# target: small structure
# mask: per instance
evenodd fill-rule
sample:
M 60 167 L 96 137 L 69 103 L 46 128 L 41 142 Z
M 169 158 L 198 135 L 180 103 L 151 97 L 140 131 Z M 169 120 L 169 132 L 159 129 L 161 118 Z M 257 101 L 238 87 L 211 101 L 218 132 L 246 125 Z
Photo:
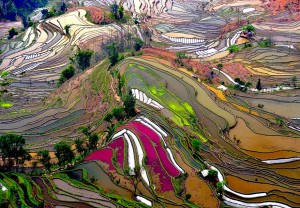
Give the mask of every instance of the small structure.
M 195 79 L 198 79 L 198 75 L 194 74 L 190 75 Z
M 2 191 L 6 191 L 8 189 L 4 186 L 2 186 L 4 185 L 0 183 L 0 187 Z
M 226 91 L 227 89 L 228 88 L 223 85 L 221 85 L 218 87 L 216 88 L 219 89 L 223 91 Z
M 204 178 L 208 176 L 208 174 L 209 170 L 207 169 L 203 169 L 205 170 L 201 171 L 201 173 Z

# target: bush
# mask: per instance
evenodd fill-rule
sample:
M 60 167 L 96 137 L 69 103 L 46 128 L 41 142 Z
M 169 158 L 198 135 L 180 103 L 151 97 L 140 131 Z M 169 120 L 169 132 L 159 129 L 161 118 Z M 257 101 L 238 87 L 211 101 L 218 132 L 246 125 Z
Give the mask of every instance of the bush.
M 216 170 L 210 169 L 208 172 L 208 176 L 207 176 L 210 180 L 214 179 L 218 176 L 218 172 Z
M 94 52 L 94 51 L 89 49 L 87 50 L 83 50 L 79 49 L 75 54 L 74 56 L 75 60 L 71 59 L 77 63 L 79 69 L 83 71 L 84 70 L 88 68 L 89 66 L 90 68 L 90 61 L 92 56 Z
M 191 198 L 191 194 L 186 194 L 185 199 L 188 200 Z
M 65 82 L 67 80 L 71 78 L 75 75 L 75 69 L 72 65 L 68 65 L 68 67 L 64 69 L 61 73 L 58 83 L 59 86 Z
M 264 39 L 266 40 L 263 40 L 258 44 L 262 47 L 271 47 L 271 40 L 269 39 Z
M 114 108 L 112 111 L 112 115 L 119 121 L 124 119 L 125 117 L 125 109 L 122 107 L 117 107 L 119 108 Z
M 246 42 L 243 47 L 244 49 L 249 48 L 253 47 L 252 46 L 252 44 L 250 43 L 247 44 Z
M 8 39 L 11 39 L 15 36 L 19 34 L 19 32 L 13 27 L 11 28 L 10 28 L 8 32 L 9 32 Z
M 218 63 L 220 64 L 217 64 L 217 67 L 220 71 L 223 67 L 223 64 L 222 63 Z
M 242 29 L 243 30 L 247 30 L 249 32 L 255 32 L 255 29 L 253 25 L 245 25 L 247 26 L 243 26 Z
M 200 151 L 200 150 L 202 146 L 202 142 L 198 139 L 193 139 L 192 142 L 192 146 L 195 152 L 196 150 L 196 152 Z
M 144 44 L 144 42 L 139 38 L 135 38 L 134 41 L 135 42 L 134 47 L 135 51 L 139 51 L 142 47 Z
M 263 108 L 265 106 L 262 104 L 258 104 L 259 109 L 260 108 Z
M 231 53 L 239 51 L 239 50 L 238 46 L 234 45 L 232 45 L 228 47 L 229 52 Z

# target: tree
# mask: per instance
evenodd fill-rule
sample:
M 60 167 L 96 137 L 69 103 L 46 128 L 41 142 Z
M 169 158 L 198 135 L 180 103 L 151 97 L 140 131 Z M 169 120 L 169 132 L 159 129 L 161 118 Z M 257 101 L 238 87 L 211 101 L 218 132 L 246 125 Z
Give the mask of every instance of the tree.
M 88 146 L 89 150 L 94 150 L 98 147 L 97 146 L 99 139 L 98 135 L 95 133 L 91 134 L 88 138 Z
M 89 127 L 85 126 L 81 126 L 80 128 L 79 126 L 79 130 L 87 137 L 89 137 L 91 134 Z
M 11 28 L 10 28 L 8 32 L 9 32 L 8 39 L 12 39 L 14 36 L 18 35 L 18 31 L 13 27 Z
M 259 45 L 262 47 L 271 47 L 272 43 L 271 45 L 271 39 L 268 38 L 268 39 L 263 40 L 259 42 Z
M 118 55 L 119 57 L 117 49 L 115 45 L 115 43 L 112 43 L 108 45 L 107 46 L 106 48 L 109 55 L 109 59 L 111 64 L 112 65 L 116 64 L 118 61 Z
M 219 69 L 219 75 L 220 73 L 221 72 L 223 68 L 223 64 L 222 63 L 218 63 L 220 64 L 217 64 L 217 69 Z
M 284 125 L 284 120 L 280 117 L 278 116 L 274 119 L 276 120 L 276 124 L 282 128 Z
M 258 91 L 262 90 L 261 80 L 259 78 L 257 85 L 256 84 L 256 88 Z
M 41 11 L 43 19 L 44 18 L 48 18 L 48 9 L 44 9 L 42 10 Z
M 28 149 L 22 149 L 24 150 L 20 153 L 20 157 L 19 164 L 18 162 L 17 165 L 17 172 L 18 170 L 18 164 L 20 165 L 21 165 L 22 171 L 23 173 L 24 171 L 24 165 L 26 161 L 30 161 L 32 158 L 31 154 L 30 154 Z
M 104 116 L 104 120 L 108 122 L 111 122 L 111 119 L 114 117 L 112 113 L 109 113 Z
M 22 16 L 22 23 L 24 28 L 27 28 L 28 26 L 28 20 L 26 16 Z
M 291 80 L 293 83 L 294 87 L 296 87 L 297 77 L 295 76 L 294 75 L 291 79 Z
M 127 94 L 124 97 L 124 108 L 127 116 L 130 117 L 135 116 L 136 114 L 135 106 L 136 102 L 131 90 L 129 89 Z
M 65 2 L 62 2 L 61 7 L 60 5 L 60 10 L 63 12 L 67 11 L 67 6 Z
M 225 181 L 220 181 L 216 183 L 216 189 L 217 187 L 216 191 L 219 197 L 222 199 L 224 193 L 224 189 Z
M 218 63 L 220 64 L 217 64 L 217 67 L 220 71 L 223 67 L 223 64 L 222 63 Z
M 71 163 L 74 158 L 74 153 L 71 149 L 71 146 L 66 143 L 63 141 L 60 142 L 54 145 L 55 153 L 55 154 L 58 160 L 58 165 L 61 167 L 66 164 L 69 163 Z
M 48 13 L 47 19 L 48 18 L 50 18 L 56 16 L 56 9 L 53 5 L 53 7 L 51 7 Z
M 186 52 L 184 51 L 180 51 L 182 52 L 177 52 L 176 54 L 177 58 L 181 60 L 182 59 L 186 58 Z
M 66 24 L 64 28 L 65 30 L 67 35 L 70 35 L 69 31 L 71 27 L 71 25 L 67 24 L 67 26 Z
M 38 162 L 37 161 L 33 161 L 31 165 L 31 169 L 32 168 L 30 173 L 31 177 L 37 170 L 38 166 Z
M 188 200 L 191 198 L 191 194 L 186 194 L 185 199 Z
M 38 157 L 39 162 L 43 165 L 48 172 L 52 171 L 51 170 L 52 163 L 51 162 L 51 158 L 48 150 L 40 150 L 37 155 Z
M 255 32 L 255 29 L 253 25 L 245 25 L 247 26 L 243 26 L 242 29 L 242 30 L 246 30 L 248 32 Z
M 124 7 L 121 5 L 118 10 L 119 18 L 120 20 L 123 19 L 124 13 Z
M 75 145 L 78 153 L 81 155 L 85 152 L 86 152 L 86 148 L 83 146 L 84 140 L 79 138 L 78 137 L 75 141 Z
M 14 164 L 15 164 L 18 170 L 19 164 L 23 164 L 26 160 L 30 160 L 31 158 L 27 155 L 29 155 L 28 150 L 24 148 L 25 142 L 24 136 L 11 133 L 7 133 L 0 136 L 0 155 L 2 158 L 2 164 L 3 166 L 7 166 L 9 170 Z
M 94 52 L 94 51 L 89 49 L 87 50 L 83 50 L 79 49 L 75 54 L 74 57 L 79 69 L 83 71 L 84 70 L 88 68 L 89 66 L 90 68 L 90 61 L 92 56 Z
M 232 45 L 228 47 L 229 52 L 231 53 L 239 51 L 239 50 L 238 46 L 234 45 Z
M 214 180 L 218 175 L 218 172 L 216 170 L 210 169 L 208 172 L 208 176 L 207 176 L 210 180 Z
M 136 167 L 132 170 L 133 174 L 131 174 L 129 172 L 129 179 L 133 182 L 134 188 L 134 194 L 136 194 L 136 192 L 138 184 L 141 180 L 141 169 L 139 165 L 135 166 Z
M 125 117 L 125 111 L 123 107 L 116 107 L 118 108 L 114 108 L 112 111 L 112 115 L 119 121 L 124 119 Z
M 202 146 L 202 142 L 198 139 L 193 139 L 192 142 L 192 146 L 195 152 L 201 151 L 200 150 Z
M 13 1 L 11 0 L 9 0 L 7 4 L 6 5 L 7 10 L 6 13 L 6 17 L 8 20 L 15 21 L 16 19 L 17 13 L 17 9 Z
M 119 14 L 118 16 L 119 6 L 115 3 L 113 3 L 110 7 L 110 13 L 111 11 L 110 16 L 111 18 L 117 20 L 119 20 Z
M 75 67 L 74 69 L 73 65 L 68 65 L 67 68 L 64 69 L 61 73 L 60 77 L 58 81 L 58 85 L 64 84 L 63 83 L 71 78 L 75 75 Z
M 135 51 L 138 51 L 143 47 L 144 43 L 140 38 L 135 38 L 134 41 L 135 45 L 134 43 L 134 47 Z

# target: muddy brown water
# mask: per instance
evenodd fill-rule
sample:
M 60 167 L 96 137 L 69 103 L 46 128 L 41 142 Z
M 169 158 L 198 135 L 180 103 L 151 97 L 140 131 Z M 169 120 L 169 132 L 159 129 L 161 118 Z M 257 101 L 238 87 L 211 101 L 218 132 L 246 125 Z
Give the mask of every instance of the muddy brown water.
M 238 139 L 241 141 L 239 145 L 240 148 L 252 151 L 261 152 L 267 152 L 270 156 L 272 153 L 270 152 L 281 151 L 294 151 L 294 155 L 295 157 L 300 156 L 300 152 L 296 152 L 300 150 L 300 143 L 298 142 L 299 138 L 295 138 L 282 136 L 270 136 L 259 134 L 257 134 L 253 132 L 249 129 L 244 121 L 244 120 L 238 118 L 238 122 L 235 128 L 231 130 L 229 134 L 231 139 L 235 136 L 238 141 Z
M 130 199 L 132 199 L 132 192 L 124 188 L 122 188 L 118 186 L 112 182 L 110 177 L 104 171 L 95 161 L 91 161 L 91 162 L 81 164 L 75 167 L 78 168 L 82 168 L 87 170 L 88 174 L 89 177 L 93 177 L 98 180 L 97 181 L 96 184 L 102 188 L 103 188 L 105 192 L 109 192 L 114 193 L 127 198 Z

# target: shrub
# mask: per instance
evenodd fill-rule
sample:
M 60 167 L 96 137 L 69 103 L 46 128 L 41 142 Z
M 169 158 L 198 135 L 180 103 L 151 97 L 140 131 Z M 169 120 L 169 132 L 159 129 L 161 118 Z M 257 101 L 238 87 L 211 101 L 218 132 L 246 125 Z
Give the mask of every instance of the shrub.
M 64 69 L 61 73 L 58 83 L 58 87 L 59 86 L 69 79 L 73 77 L 75 74 L 75 69 L 72 65 L 68 65 L 68 67 Z
M 228 47 L 229 52 L 231 53 L 239 51 L 239 50 L 238 46 L 234 45 L 232 45 Z
M 114 108 L 112 111 L 112 115 L 118 120 L 123 120 L 125 117 L 125 111 L 123 107 L 117 107 L 119 108 Z
M 210 169 L 208 172 L 208 176 L 207 177 L 211 180 L 215 179 L 218 175 L 218 172 L 216 170 Z
M 144 44 L 144 42 L 139 38 L 135 38 L 134 41 L 135 45 L 134 43 L 134 47 L 135 51 L 139 51 L 142 47 Z
M 217 64 L 217 67 L 220 71 L 223 67 L 223 64 L 222 63 L 218 63 L 220 64 Z
M 84 70 L 89 67 L 90 67 L 90 61 L 92 56 L 94 52 L 94 51 L 89 49 L 87 50 L 83 50 L 79 49 L 75 54 L 74 56 L 74 60 L 77 64 L 79 69 L 83 71 Z
M 265 106 L 262 104 L 258 104 L 259 109 L 260 108 L 263 108 Z
M 177 52 L 176 55 L 178 59 L 182 59 L 186 58 L 186 52 L 182 51 L 183 52 Z
M 135 106 L 136 102 L 135 99 L 132 94 L 131 90 L 129 90 L 127 94 L 124 97 L 124 106 L 126 114 L 129 117 L 134 116 L 136 115 Z
M 118 51 L 116 47 L 115 43 L 112 43 L 108 45 L 107 44 L 106 49 L 109 55 L 109 59 L 111 64 L 112 65 L 116 64 L 118 62 L 119 54 L 118 56 Z
M 247 30 L 249 32 L 255 32 L 255 29 L 253 25 L 245 25 L 247 26 L 243 26 L 242 29 L 243 30 Z
M 257 85 L 256 84 L 256 89 L 260 91 L 262 89 L 261 80 L 259 78 Z
M 202 146 L 202 142 L 198 139 L 193 139 L 192 142 L 192 146 L 195 152 L 196 150 L 196 152 L 200 151 L 200 150 Z
M 271 47 L 271 40 L 269 39 L 264 39 L 266 40 L 263 40 L 258 44 L 262 47 Z
M 191 198 L 191 194 L 186 194 L 185 199 L 188 200 Z
M 250 43 L 247 44 L 246 42 L 243 47 L 244 49 L 249 48 L 253 47 L 252 46 L 252 44 Z
M 15 36 L 19 34 L 19 32 L 13 27 L 9 29 L 9 32 L 8 39 L 11 39 Z

